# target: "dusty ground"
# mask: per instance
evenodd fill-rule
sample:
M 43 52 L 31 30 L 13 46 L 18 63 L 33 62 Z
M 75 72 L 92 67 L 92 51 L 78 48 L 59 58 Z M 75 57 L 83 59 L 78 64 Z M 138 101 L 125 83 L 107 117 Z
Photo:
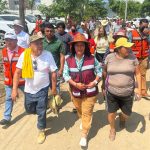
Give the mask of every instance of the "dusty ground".
M 36 137 L 37 139 L 37 127 L 36 129 L 37 116 L 33 115 L 26 115 L 23 105 L 24 101 L 22 95 L 14 105 L 13 115 L 12 121 L 12 125 L 8 127 L 0 127 L 0 150 L 80 150 L 79 142 L 80 138 L 80 131 L 79 127 L 80 123 L 76 115 L 71 112 L 72 108 L 72 104 L 70 101 L 69 93 L 68 93 L 66 84 L 62 85 L 64 102 L 63 107 L 58 117 L 54 116 L 53 114 L 48 111 L 47 116 L 47 130 L 46 132 L 47 138 L 44 144 L 41 145 L 37 144 Z M 110 142 L 108 138 L 109 130 L 109 126 L 107 120 L 107 114 L 105 110 L 105 104 L 101 97 L 100 104 L 96 103 L 94 110 L 94 114 L 92 126 L 91 130 L 89 134 L 89 139 L 88 150 L 150 150 L 150 123 L 148 115 L 150 111 L 150 100 L 143 99 L 138 102 L 134 102 L 133 112 L 130 118 L 127 123 L 127 128 L 121 131 L 119 130 L 118 123 L 118 117 L 116 122 L 117 130 L 116 140 L 114 142 Z M 0 118 L 1 120 L 4 108 L 4 104 L 0 104 Z M 150 70 L 148 73 L 150 79 Z

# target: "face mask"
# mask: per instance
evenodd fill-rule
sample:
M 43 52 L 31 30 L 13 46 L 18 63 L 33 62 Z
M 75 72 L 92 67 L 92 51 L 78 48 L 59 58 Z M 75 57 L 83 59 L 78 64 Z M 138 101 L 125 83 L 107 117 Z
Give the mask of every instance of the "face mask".
M 70 30 L 74 33 L 77 31 L 74 29 Z

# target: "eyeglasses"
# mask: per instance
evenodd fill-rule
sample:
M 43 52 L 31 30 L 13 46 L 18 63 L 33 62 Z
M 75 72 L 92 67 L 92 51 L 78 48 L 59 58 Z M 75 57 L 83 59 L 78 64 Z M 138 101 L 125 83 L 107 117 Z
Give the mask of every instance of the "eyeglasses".
M 33 63 L 33 68 L 36 72 L 37 68 L 37 64 L 38 65 L 36 60 L 34 60 Z

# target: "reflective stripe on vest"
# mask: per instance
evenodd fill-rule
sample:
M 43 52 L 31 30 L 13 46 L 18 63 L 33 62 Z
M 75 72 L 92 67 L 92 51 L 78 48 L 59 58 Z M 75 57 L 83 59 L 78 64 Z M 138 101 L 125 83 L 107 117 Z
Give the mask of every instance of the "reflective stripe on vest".
M 88 66 L 83 66 L 81 70 L 83 71 L 91 69 L 94 69 L 94 65 L 86 65 Z
M 136 40 L 142 40 L 141 37 L 134 37 L 131 39 Z
M 69 71 L 72 72 L 78 72 L 80 71 L 76 68 L 69 68 Z
M 10 79 L 5 77 L 4 80 L 8 82 L 9 80 Z
M 81 70 L 82 71 L 89 70 L 90 69 L 94 69 L 94 65 L 86 65 L 88 66 L 83 66 Z M 69 71 L 72 72 L 78 72 L 80 71 L 76 68 L 69 68 Z
M 18 61 L 19 57 L 13 57 L 11 61 Z
M 3 57 L 4 62 L 5 61 L 9 61 L 7 57 Z

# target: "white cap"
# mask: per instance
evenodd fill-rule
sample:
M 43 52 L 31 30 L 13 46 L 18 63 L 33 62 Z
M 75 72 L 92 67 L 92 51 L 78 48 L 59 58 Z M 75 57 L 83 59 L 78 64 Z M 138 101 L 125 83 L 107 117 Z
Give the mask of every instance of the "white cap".
M 7 32 L 6 34 L 5 32 L 4 39 L 17 39 L 17 35 L 13 32 Z
M 13 24 L 18 26 L 23 27 L 23 26 L 20 20 L 14 20 Z

